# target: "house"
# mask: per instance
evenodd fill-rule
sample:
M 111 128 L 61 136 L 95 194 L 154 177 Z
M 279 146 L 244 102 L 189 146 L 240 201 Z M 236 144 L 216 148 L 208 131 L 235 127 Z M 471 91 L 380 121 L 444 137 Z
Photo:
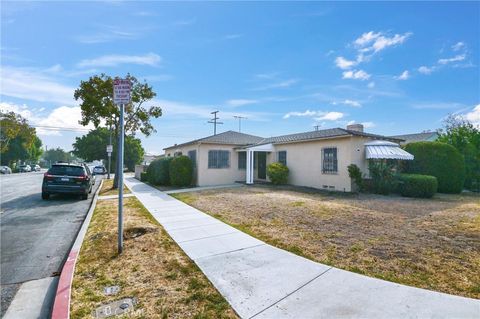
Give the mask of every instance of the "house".
M 397 143 L 403 140 L 363 132 L 363 125 L 355 124 L 342 128 L 335 128 L 266 138 L 230 131 L 165 148 L 165 156 L 187 155 L 191 158 L 195 166 L 195 183 L 200 186 L 228 184 L 240 181 L 252 184 L 257 181 L 268 181 L 266 171 L 269 164 L 275 162 L 281 162 L 289 168 L 289 184 L 331 190 L 352 191 L 352 182 L 348 175 L 347 167 L 351 164 L 357 164 L 363 172 L 367 173 L 367 158 L 413 159 L 412 155 L 399 148 Z
M 390 136 L 390 138 L 394 138 L 404 140 L 404 141 L 400 143 L 402 145 L 414 142 L 427 141 L 436 141 L 438 138 L 438 133 L 436 132 L 420 132 L 422 133 L 417 133 L 400 135 Z

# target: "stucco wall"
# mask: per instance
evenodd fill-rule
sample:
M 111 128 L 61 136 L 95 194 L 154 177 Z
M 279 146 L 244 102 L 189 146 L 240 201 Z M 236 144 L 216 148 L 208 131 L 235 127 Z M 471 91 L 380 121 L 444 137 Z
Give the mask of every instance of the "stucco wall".
M 230 184 L 239 181 L 246 181 L 246 169 L 238 169 L 238 153 L 234 149 L 235 146 L 230 145 L 208 144 L 201 144 L 197 153 L 198 159 L 198 186 L 204 186 Z M 230 151 L 230 167 L 219 169 L 208 168 L 208 150 L 226 150 Z

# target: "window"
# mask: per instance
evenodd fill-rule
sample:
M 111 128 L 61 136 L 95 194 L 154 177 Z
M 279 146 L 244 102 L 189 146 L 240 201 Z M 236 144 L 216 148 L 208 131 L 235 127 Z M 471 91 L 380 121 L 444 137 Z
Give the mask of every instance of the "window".
M 208 168 L 220 169 L 223 168 L 229 168 L 230 166 L 230 152 L 225 150 L 210 150 L 208 153 Z
M 322 172 L 326 174 L 334 174 L 338 172 L 337 150 L 336 146 L 335 147 L 327 148 L 322 149 Z
M 246 169 L 246 152 L 238 152 L 238 169 Z
M 287 152 L 285 151 L 279 151 L 278 154 L 278 162 L 282 163 L 283 165 L 287 166 Z
M 177 151 L 174 153 L 174 157 L 182 156 L 183 155 L 181 151 Z
M 188 151 L 188 156 L 192 162 L 194 168 L 195 166 L 196 168 L 196 150 L 192 150 Z

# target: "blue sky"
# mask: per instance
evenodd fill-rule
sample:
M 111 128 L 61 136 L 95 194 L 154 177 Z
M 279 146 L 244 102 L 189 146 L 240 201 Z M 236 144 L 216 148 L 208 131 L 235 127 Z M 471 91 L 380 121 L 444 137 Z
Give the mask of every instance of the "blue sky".
M 152 85 L 157 95 L 152 104 L 162 106 L 165 115 L 153 121 L 158 132 L 147 139 L 140 135 L 146 151 L 159 154 L 165 146 L 212 134 L 213 126 L 207 123 L 211 111 L 218 110 L 222 124 L 218 131 L 239 130 L 234 115 L 248 117 L 242 124 L 242 132 L 266 137 L 312 130 L 315 124 L 323 128 L 344 127 L 349 123 L 364 123 L 368 132 L 390 135 L 438 129 L 445 116 L 451 113 L 462 114 L 476 124 L 480 124 L 480 6 L 479 2 L 423 2 L 419 3 L 347 2 L 243 2 L 191 2 L 179 3 L 107 1 L 101 2 L 2 2 L 1 25 L 1 108 L 22 113 L 33 125 L 65 127 L 61 130 L 37 129 L 45 145 L 70 149 L 75 137 L 86 133 L 78 124 L 80 110 L 73 98 L 74 89 L 91 75 L 103 72 L 113 76 L 121 76 L 129 72 Z

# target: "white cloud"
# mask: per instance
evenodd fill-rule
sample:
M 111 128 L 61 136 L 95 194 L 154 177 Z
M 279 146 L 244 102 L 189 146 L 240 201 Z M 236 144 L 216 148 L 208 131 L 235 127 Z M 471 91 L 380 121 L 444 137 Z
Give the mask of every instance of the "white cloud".
M 480 127 L 480 104 L 479 104 L 475 106 L 472 111 L 465 114 L 465 118 L 473 124 Z
M 418 102 L 411 105 L 416 109 L 453 109 L 458 108 L 456 109 L 466 106 L 459 103 L 453 102 Z
M 275 82 L 271 84 L 256 88 L 255 90 L 264 90 L 280 88 L 287 88 L 299 82 L 299 79 L 291 78 L 293 79 L 289 79 Z
M 314 118 L 317 121 L 327 120 L 330 121 L 335 121 L 340 119 L 344 117 L 344 113 L 338 112 L 327 112 L 322 115 L 318 117 Z
M 395 77 L 395 79 L 400 80 L 406 80 L 410 77 L 409 72 L 410 71 L 406 70 L 405 71 L 400 74 L 400 75 Z
M 351 67 L 356 65 L 357 63 L 356 61 L 352 61 L 348 60 L 343 57 L 340 56 L 336 58 L 335 61 L 336 66 L 340 68 L 341 69 L 347 69 L 351 68 Z
M 33 116 L 32 112 L 29 110 L 27 104 L 19 105 L 13 103 L 5 102 L 0 102 L 0 110 L 4 112 L 14 112 L 20 115 L 24 118 L 28 120 L 29 119 Z
M 126 30 L 122 28 L 114 26 L 102 26 L 100 30 L 96 32 L 91 34 L 81 35 L 76 37 L 77 41 L 84 44 L 92 44 L 112 42 L 116 40 L 132 40 L 140 38 L 144 34 L 146 30 Z
M 351 100 L 347 99 L 343 101 L 343 104 L 355 107 L 360 107 L 363 105 L 359 102 L 354 100 Z
M 432 73 L 435 69 L 435 67 L 432 67 L 422 66 L 418 68 L 418 71 L 423 74 L 427 74 L 427 75 Z
M 447 58 L 439 59 L 438 62 L 439 64 L 443 64 L 444 65 L 452 62 L 456 62 L 463 61 L 466 57 L 465 53 L 460 55 L 456 55 L 456 56 L 451 58 Z
M 367 87 L 370 88 L 374 88 L 375 86 L 375 82 L 371 82 L 369 83 L 368 83 Z
M 107 55 L 101 56 L 97 58 L 91 59 L 87 59 L 80 61 L 76 66 L 82 68 L 89 67 L 113 67 L 117 66 L 121 64 L 133 64 L 142 65 L 157 66 L 163 60 L 160 56 L 154 53 L 150 53 L 143 55 Z
M 318 115 L 323 114 L 323 112 L 306 110 L 307 111 L 301 112 L 290 112 L 284 115 L 283 118 L 286 119 L 290 118 L 291 117 L 306 117 L 306 116 L 310 117 Z
M 363 34 L 359 38 L 354 41 L 355 46 L 357 47 L 359 51 L 363 53 L 367 52 L 371 52 L 376 53 L 385 49 L 391 46 L 395 46 L 401 44 L 407 40 L 413 33 L 409 32 L 402 34 L 396 34 L 392 37 L 385 35 L 381 32 L 375 33 L 371 31 Z
M 368 80 L 371 76 L 371 75 L 362 70 L 357 70 L 359 71 L 353 70 L 349 71 L 344 71 L 342 77 L 345 79 L 350 79 L 363 80 Z
M 35 69 L 19 68 L 7 66 L 0 66 L 0 79 L 1 95 L 17 98 L 43 102 L 53 102 L 61 104 L 71 104 L 75 103 L 73 96 L 75 88 L 59 83 L 52 77 L 41 70 Z
M 463 42 L 457 42 L 456 44 L 451 47 L 453 51 L 458 51 L 465 47 L 465 43 Z
M 237 107 L 252 104 L 258 103 L 258 100 L 246 99 L 230 99 L 232 100 L 227 100 L 226 103 L 228 106 Z

